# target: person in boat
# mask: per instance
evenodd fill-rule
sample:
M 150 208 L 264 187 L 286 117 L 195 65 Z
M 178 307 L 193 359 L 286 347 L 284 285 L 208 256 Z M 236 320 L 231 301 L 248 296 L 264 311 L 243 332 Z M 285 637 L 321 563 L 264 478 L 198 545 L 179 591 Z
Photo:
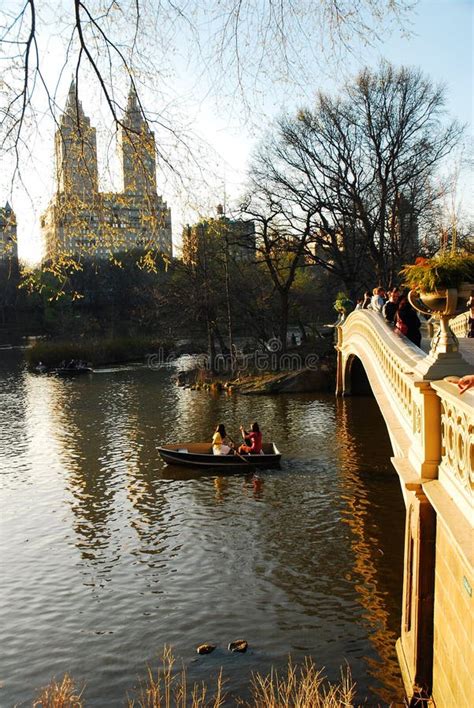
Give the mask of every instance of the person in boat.
M 252 423 L 251 429 L 248 433 L 241 425 L 240 429 L 244 442 L 238 449 L 239 454 L 260 454 L 262 451 L 262 435 L 258 423 Z
M 233 453 L 233 449 L 232 444 L 230 440 L 227 436 L 224 424 L 219 424 L 217 427 L 212 439 L 212 450 L 214 455 L 227 455 Z

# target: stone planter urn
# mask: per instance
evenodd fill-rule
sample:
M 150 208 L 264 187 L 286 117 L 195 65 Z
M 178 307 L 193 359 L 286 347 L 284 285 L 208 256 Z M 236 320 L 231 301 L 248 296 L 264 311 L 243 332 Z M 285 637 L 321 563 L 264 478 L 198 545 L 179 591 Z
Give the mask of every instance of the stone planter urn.
M 462 283 L 456 288 L 441 289 L 433 292 L 419 292 L 413 289 L 408 295 L 408 300 L 413 307 L 424 315 L 428 315 L 439 321 L 439 326 L 432 339 L 430 353 L 425 362 L 420 365 L 421 369 L 428 369 L 422 373 L 431 373 L 424 378 L 441 378 L 448 375 L 463 375 L 466 371 L 466 363 L 459 353 L 459 342 L 449 326 L 449 320 L 464 310 L 467 300 L 474 291 L 474 284 L 468 283 Z

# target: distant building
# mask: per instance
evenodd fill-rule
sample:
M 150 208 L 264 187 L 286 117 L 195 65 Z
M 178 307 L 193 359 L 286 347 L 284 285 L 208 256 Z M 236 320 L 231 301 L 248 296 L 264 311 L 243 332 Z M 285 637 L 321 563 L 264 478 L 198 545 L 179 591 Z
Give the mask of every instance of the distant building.
M 171 210 L 157 193 L 156 178 L 155 139 L 141 111 L 135 91 L 131 88 L 126 109 L 119 130 L 119 144 L 123 181 L 123 191 L 118 193 L 99 192 L 96 130 L 84 112 L 72 81 L 64 112 L 61 116 L 55 136 L 56 191 L 41 218 L 41 229 L 45 245 L 45 260 L 66 256 L 78 257 L 88 255 L 103 258 L 131 249 L 156 250 L 171 258 L 172 253 Z
M 242 261 L 255 259 L 256 242 L 255 237 L 255 223 L 251 220 L 232 220 L 224 216 L 222 207 L 220 204 L 217 208 L 217 218 L 206 219 L 194 225 L 184 227 L 182 241 L 182 258 L 185 263 L 197 263 L 205 249 L 210 253 L 227 249 L 227 253 L 233 260 Z
M 395 213 L 394 229 L 397 252 L 402 256 L 402 261 L 409 262 L 415 258 L 419 253 L 419 231 L 418 216 L 413 204 L 410 200 L 405 197 L 401 192 L 397 197 Z
M 17 232 L 17 224 L 15 214 L 7 201 L 4 207 L 0 207 L 0 263 L 10 262 L 11 264 L 18 265 Z

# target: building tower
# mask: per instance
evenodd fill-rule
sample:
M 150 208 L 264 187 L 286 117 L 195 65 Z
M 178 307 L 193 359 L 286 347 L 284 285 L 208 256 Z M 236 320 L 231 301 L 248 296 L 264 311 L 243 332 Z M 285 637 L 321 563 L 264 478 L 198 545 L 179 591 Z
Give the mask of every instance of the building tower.
M 120 128 L 119 139 L 123 172 L 123 192 L 99 192 L 96 132 L 78 100 L 76 86 L 74 80 L 70 87 L 64 112 L 60 119 L 55 138 L 57 177 L 56 190 L 40 220 L 45 247 L 45 262 L 63 257 L 76 259 L 91 258 L 105 259 L 127 251 L 157 251 L 170 259 L 172 253 L 171 212 L 163 198 L 156 193 L 155 139 L 141 111 L 136 93 L 132 86 Z
M 150 129 L 139 104 L 135 88 L 131 86 L 128 97 L 127 105 L 120 128 L 119 137 L 123 176 L 123 188 L 125 194 L 154 196 L 157 190 L 156 179 L 156 164 L 155 153 L 156 147 L 154 134 Z
M 90 120 L 84 113 L 81 103 L 78 98 L 75 81 L 72 79 L 64 112 L 59 119 L 59 127 L 55 135 L 55 149 L 57 176 L 57 189 L 58 193 L 72 194 L 80 198 L 86 198 L 89 202 L 91 195 L 97 194 L 98 190 L 97 148 L 96 131 L 91 125 Z
M 15 214 L 7 200 L 5 207 L 0 207 L 0 262 L 4 262 L 8 261 L 13 264 L 18 264 L 17 233 L 17 224 Z

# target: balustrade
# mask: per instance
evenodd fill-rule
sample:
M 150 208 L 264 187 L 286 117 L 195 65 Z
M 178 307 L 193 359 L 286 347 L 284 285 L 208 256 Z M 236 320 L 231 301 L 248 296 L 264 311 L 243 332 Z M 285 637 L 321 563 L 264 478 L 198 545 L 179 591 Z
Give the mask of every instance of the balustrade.
M 468 393 L 461 398 L 456 391 L 455 385 L 445 382 L 433 382 L 432 385 L 441 401 L 441 457 L 438 476 L 441 483 L 454 487 L 457 492 L 456 496 L 461 495 L 468 508 L 472 510 L 474 506 L 474 427 L 473 404 L 474 394 Z
M 450 322 L 450 328 L 457 338 L 466 338 L 468 334 L 469 320 L 469 312 L 465 312 L 452 319 Z

